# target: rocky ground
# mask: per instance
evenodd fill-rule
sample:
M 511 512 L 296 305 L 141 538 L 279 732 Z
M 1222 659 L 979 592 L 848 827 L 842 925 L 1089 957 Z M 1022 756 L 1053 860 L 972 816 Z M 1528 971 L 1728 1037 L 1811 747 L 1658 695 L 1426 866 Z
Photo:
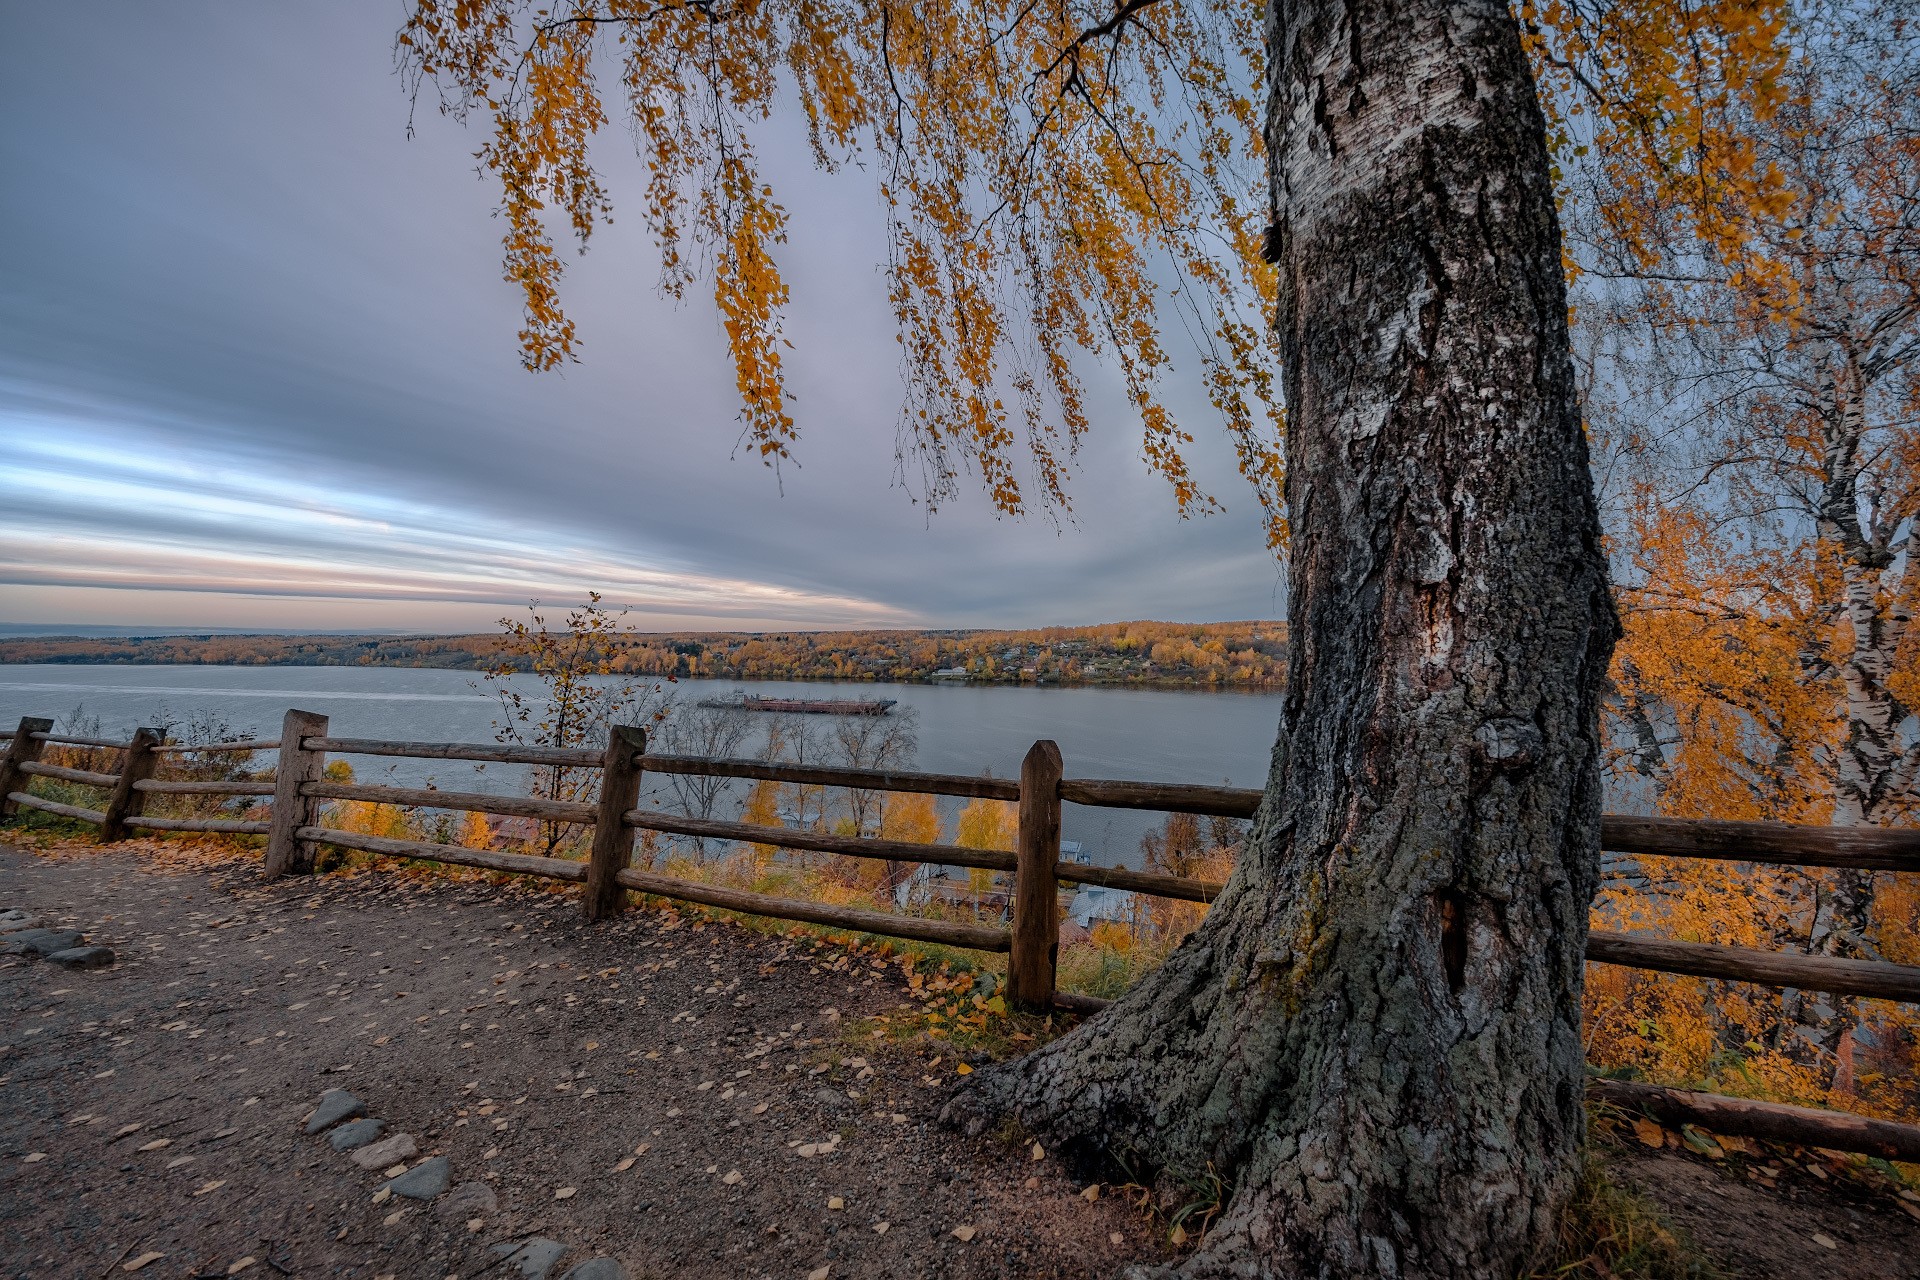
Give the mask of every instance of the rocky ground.
M 563 1277 L 1113 1276 L 1123 1262 L 1168 1256 L 1167 1228 L 1114 1187 L 1091 1187 L 1015 1132 L 971 1143 L 931 1123 L 964 1062 L 934 1037 L 902 967 L 880 956 L 648 910 L 596 927 L 580 922 L 576 896 L 484 881 L 369 873 L 263 885 L 254 862 L 171 842 L 136 842 L 102 850 L 71 842 L 33 852 L 0 847 L 0 906 L 84 939 L 57 938 L 65 951 L 105 945 L 114 955 L 57 965 L 34 953 L 0 957 L 0 1273 L 10 1277 L 166 1276 Z M 1709 1160 L 1625 1142 L 1612 1150 L 1617 1177 L 1643 1186 L 1732 1273 L 1759 1277 L 1920 1277 L 1920 1211 L 1822 1162 Z

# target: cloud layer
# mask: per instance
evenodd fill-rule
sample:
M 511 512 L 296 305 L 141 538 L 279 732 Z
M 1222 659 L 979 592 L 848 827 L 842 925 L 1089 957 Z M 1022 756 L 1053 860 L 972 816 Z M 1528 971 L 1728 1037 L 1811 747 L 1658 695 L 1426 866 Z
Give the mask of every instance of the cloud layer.
M 1280 582 L 1226 451 L 1196 413 L 1202 465 L 1231 509 L 1227 516 L 1183 523 L 1138 460 L 1138 430 L 1112 382 L 1095 378 L 1101 426 L 1081 460 L 1072 522 L 998 520 L 976 499 L 927 518 L 895 465 L 898 370 L 875 254 L 880 222 L 866 177 L 816 175 L 800 158 L 774 172 L 798 230 L 788 251 L 801 464 L 779 476 L 731 452 L 738 433 L 731 372 L 710 308 L 670 306 L 653 292 L 654 257 L 634 218 L 616 222 L 570 270 L 567 298 L 587 340 L 583 362 L 558 375 L 526 375 L 516 363 L 517 298 L 499 278 L 491 191 L 473 177 L 473 135 L 429 113 L 406 140 L 408 105 L 391 70 L 392 4 L 317 6 L 10 6 L 0 18 L 0 162 L 9 178 L 0 224 L 10 263 L 0 283 L 0 621 L 470 629 L 535 596 L 556 603 L 595 587 L 659 628 L 1026 624 L 1140 617 L 1235 618 L 1277 613 Z M 616 198 L 635 194 L 640 170 L 616 130 L 606 152 Z

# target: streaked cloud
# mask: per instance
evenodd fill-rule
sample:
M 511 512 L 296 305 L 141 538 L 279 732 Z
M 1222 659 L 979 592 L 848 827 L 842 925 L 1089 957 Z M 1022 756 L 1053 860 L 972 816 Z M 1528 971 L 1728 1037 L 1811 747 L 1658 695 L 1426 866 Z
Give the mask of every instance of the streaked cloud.
M 914 626 L 915 615 L 877 602 L 722 576 L 597 545 L 590 537 L 494 512 L 466 510 L 348 488 L 343 480 L 277 466 L 249 466 L 207 451 L 191 452 L 175 437 L 156 451 L 138 433 L 103 429 L 95 423 L 37 415 L 8 415 L 0 407 L 0 491 L 8 494 L 8 518 L 0 524 L 0 585 L 295 598 L 342 602 L 408 602 L 518 607 L 530 601 L 569 602 L 596 588 L 645 626 Z
M 1230 505 L 1228 516 L 1182 523 L 1139 459 L 1139 431 L 1118 381 L 1090 370 L 1095 431 L 1079 461 L 1072 522 L 1004 521 L 971 495 L 930 520 L 895 471 L 898 356 L 875 253 L 882 224 L 867 177 L 813 173 L 800 127 L 765 148 L 795 222 L 781 261 L 793 289 L 791 372 L 801 433 L 797 465 L 778 476 L 734 453 L 739 415 L 723 339 L 709 305 L 656 296 L 657 255 L 633 216 L 601 231 L 565 286 L 585 341 L 582 362 L 556 375 L 528 376 L 516 364 L 517 296 L 499 277 L 494 194 L 473 177 L 474 135 L 428 113 L 408 140 L 406 102 L 390 68 L 396 8 L 382 0 L 268 7 L 182 0 L 167 5 L 7 6 L 0 13 L 0 243 L 10 247 L 0 282 L 0 622 L 477 629 L 531 596 L 558 604 L 598 588 L 653 626 L 1027 625 L 1154 617 L 1202 620 L 1274 615 L 1281 585 L 1223 439 L 1205 431 L 1204 394 L 1195 386 L 1196 467 Z M 635 198 L 645 175 L 616 129 L 605 156 L 617 201 Z

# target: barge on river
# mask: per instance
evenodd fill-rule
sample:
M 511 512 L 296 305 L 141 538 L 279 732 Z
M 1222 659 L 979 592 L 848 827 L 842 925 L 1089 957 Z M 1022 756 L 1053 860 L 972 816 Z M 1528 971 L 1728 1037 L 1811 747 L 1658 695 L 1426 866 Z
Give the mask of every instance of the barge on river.
M 815 699 L 766 696 L 737 691 L 733 694 L 700 699 L 697 705 L 704 708 L 810 714 L 881 716 L 888 714 L 897 701 L 890 699 Z

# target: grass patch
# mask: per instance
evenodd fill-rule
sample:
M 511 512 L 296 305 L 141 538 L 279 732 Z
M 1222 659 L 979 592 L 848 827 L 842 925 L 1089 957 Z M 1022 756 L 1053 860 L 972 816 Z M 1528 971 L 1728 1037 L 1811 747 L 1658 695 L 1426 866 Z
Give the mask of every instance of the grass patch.
M 1532 1273 L 1528 1280 L 1727 1280 L 1726 1274 L 1713 1265 L 1695 1244 L 1665 1218 L 1649 1198 L 1612 1180 L 1604 1160 L 1589 1149 L 1575 1193 L 1561 1220 L 1558 1242 L 1553 1263 Z

